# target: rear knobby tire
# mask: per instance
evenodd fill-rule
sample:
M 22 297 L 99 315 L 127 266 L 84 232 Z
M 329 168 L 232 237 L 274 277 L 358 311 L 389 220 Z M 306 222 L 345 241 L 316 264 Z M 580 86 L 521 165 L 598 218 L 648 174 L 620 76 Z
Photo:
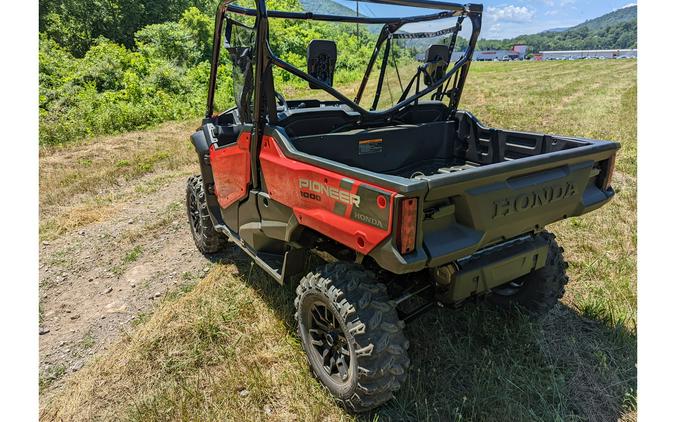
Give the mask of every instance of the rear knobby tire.
M 342 405 L 351 412 L 364 412 L 381 405 L 393 397 L 393 393 L 398 390 L 405 379 L 410 362 L 407 352 L 409 343 L 403 332 L 404 324 L 398 317 L 395 303 L 389 300 L 386 287 L 374 281 L 372 274 L 355 264 L 338 262 L 325 265 L 303 277 L 296 290 L 295 309 L 299 335 L 313 373 L 338 401 Z M 324 350 L 337 342 L 336 348 L 342 350 L 349 362 L 347 370 L 342 366 L 342 371 L 332 375 L 324 365 L 326 361 L 324 356 L 337 353 Z M 317 321 L 316 315 L 327 311 L 333 314 L 335 339 L 331 340 Z
M 186 200 L 187 214 L 194 242 L 198 249 L 204 254 L 211 254 L 221 251 L 227 242 L 227 238 L 222 234 L 216 231 L 210 217 L 206 201 L 206 197 L 203 184 L 202 176 L 192 176 L 188 179 L 186 193 Z
M 554 234 L 547 232 L 541 232 L 538 236 L 546 240 L 549 246 L 547 260 L 545 266 L 533 272 L 492 290 L 491 294 L 487 297 L 488 301 L 502 308 L 511 309 L 519 307 L 525 310 L 532 316 L 540 316 L 550 311 L 563 296 L 565 291 L 565 286 L 569 280 L 566 271 L 568 265 L 563 256 L 563 249 L 556 243 Z

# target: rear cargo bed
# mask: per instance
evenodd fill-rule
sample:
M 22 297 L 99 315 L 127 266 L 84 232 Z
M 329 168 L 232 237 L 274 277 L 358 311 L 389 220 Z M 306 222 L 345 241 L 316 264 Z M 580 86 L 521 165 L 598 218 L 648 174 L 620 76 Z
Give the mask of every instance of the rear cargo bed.
M 395 272 L 408 272 L 449 263 L 490 245 L 528 233 L 540 231 L 548 224 L 597 209 L 615 194 L 607 182 L 619 144 L 614 142 L 487 128 L 467 112 L 458 112 L 455 120 L 415 125 L 403 125 L 300 137 L 289 139 L 281 129 L 272 133 L 288 157 L 333 170 L 345 176 L 398 192 L 403 196 L 418 198 L 418 226 L 415 251 L 403 256 L 395 252 L 394 239 L 388 239 L 370 253 L 381 266 Z M 397 219 L 394 215 L 393 234 L 398 232 Z M 379 144 L 360 148 L 363 142 Z
M 301 152 L 371 172 L 408 178 L 444 174 L 556 152 L 568 150 L 591 145 L 593 141 L 531 133 L 501 130 L 484 127 L 477 119 L 467 112 L 458 112 L 454 120 L 411 124 L 401 124 L 372 128 L 360 128 L 339 132 L 299 136 L 291 139 L 294 147 Z

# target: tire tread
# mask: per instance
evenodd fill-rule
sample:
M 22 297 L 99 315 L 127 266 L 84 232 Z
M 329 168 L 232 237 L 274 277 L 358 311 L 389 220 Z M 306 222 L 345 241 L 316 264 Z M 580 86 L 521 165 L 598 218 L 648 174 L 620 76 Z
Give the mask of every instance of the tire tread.
M 352 412 L 364 412 L 381 405 L 393 397 L 393 393 L 398 390 L 406 378 L 406 371 L 411 363 L 407 353 L 409 343 L 403 332 L 404 324 L 399 320 L 395 307 L 390 303 L 386 288 L 383 284 L 374 282 L 372 274 L 355 264 L 342 262 L 337 262 L 324 265 L 314 272 L 307 274 L 300 282 L 296 290 L 295 306 L 296 310 L 295 318 L 298 324 L 298 333 L 301 337 L 300 303 L 309 292 L 323 294 L 331 300 L 344 320 L 352 339 L 358 363 L 356 385 L 349 397 L 336 397 L 339 403 Z M 320 379 L 315 368 L 311 367 L 314 375 Z M 306 352 L 308 347 L 302 342 Z

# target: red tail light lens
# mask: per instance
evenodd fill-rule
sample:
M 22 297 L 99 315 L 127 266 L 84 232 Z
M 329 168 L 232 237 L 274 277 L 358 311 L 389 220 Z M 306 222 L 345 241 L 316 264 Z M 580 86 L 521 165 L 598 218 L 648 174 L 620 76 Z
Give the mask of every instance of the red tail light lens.
M 397 238 L 397 247 L 402 254 L 407 254 L 415 250 L 416 237 L 417 217 L 418 202 L 417 198 L 407 198 L 402 200 L 401 205 L 401 209 L 399 223 L 399 230 Z

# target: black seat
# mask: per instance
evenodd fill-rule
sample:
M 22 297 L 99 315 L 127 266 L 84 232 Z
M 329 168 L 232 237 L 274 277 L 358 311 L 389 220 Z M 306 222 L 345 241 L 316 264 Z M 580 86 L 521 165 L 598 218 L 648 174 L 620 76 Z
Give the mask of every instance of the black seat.
M 308 74 L 314 77 L 327 85 L 332 86 L 333 82 L 333 78 L 337 56 L 337 50 L 336 43 L 331 40 L 323 40 L 315 39 L 310 42 L 307 49 L 307 56 Z M 310 89 L 320 89 L 320 86 L 309 82 Z
M 443 121 L 447 119 L 449 113 L 449 109 L 447 105 L 441 101 L 433 100 L 426 101 L 420 101 L 416 104 L 411 105 L 402 110 L 397 117 L 398 120 L 408 124 L 416 124 L 429 123 L 439 121 Z
M 313 107 L 297 109 L 292 109 L 280 114 L 280 120 L 278 125 L 284 128 L 287 134 L 291 137 L 305 136 L 326 133 L 338 128 L 357 121 L 359 118 L 359 114 L 352 111 L 348 111 L 341 107 L 337 106 L 326 106 L 322 107 Z

